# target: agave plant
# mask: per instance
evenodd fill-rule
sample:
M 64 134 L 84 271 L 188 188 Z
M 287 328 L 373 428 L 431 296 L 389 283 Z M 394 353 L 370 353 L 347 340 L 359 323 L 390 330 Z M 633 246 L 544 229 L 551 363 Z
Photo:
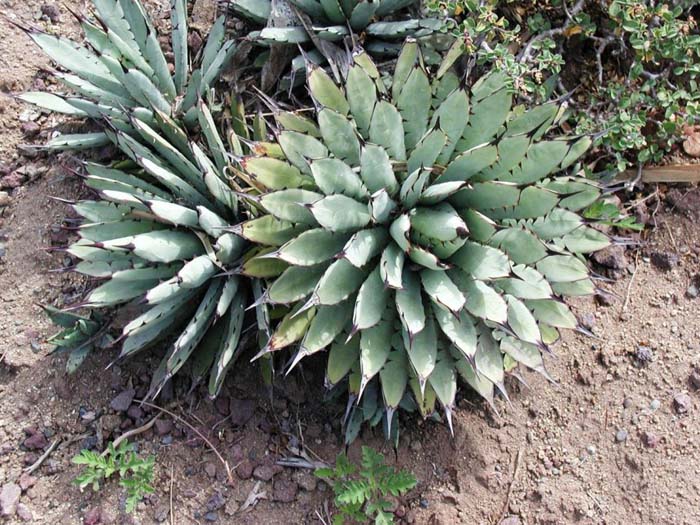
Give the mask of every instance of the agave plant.
M 34 42 L 57 64 L 67 72 L 54 71 L 53 75 L 72 92 L 64 95 L 41 92 L 26 92 L 18 98 L 52 111 L 79 117 L 87 117 L 102 121 L 109 120 L 111 127 L 134 136 L 140 135 L 131 123 L 132 116 L 168 137 L 182 123 L 191 126 L 199 122 L 197 104 L 200 98 L 207 100 L 214 83 L 236 49 L 233 41 L 225 41 L 224 16 L 216 21 L 196 62 L 198 66 L 192 70 L 187 41 L 188 32 L 186 0 L 172 0 L 172 63 L 168 62 L 152 21 L 139 0 L 92 0 L 96 11 L 92 21 L 76 13 L 85 35 L 85 45 L 34 29 L 24 29 Z M 104 132 L 57 136 L 45 146 L 51 149 L 70 149 L 89 148 L 109 143 L 110 135 Z M 178 140 L 182 140 L 183 130 L 178 130 Z
M 593 182 L 564 173 L 592 143 L 589 137 L 545 137 L 560 115 L 560 107 L 552 102 L 526 110 L 512 106 L 512 98 L 501 73 L 488 74 L 468 89 L 451 68 L 453 52 L 432 76 L 422 62 L 420 48 L 414 39 L 406 41 L 388 84 L 365 52 L 359 49 L 341 86 L 321 69 L 309 64 L 308 87 L 316 106 L 315 119 L 278 113 L 277 149 L 270 155 L 242 157 L 241 171 L 261 193 L 247 193 L 246 200 L 262 214 L 238 226 L 239 235 L 262 246 L 246 263 L 270 281 L 262 301 L 288 309 L 259 356 L 296 346 L 290 369 L 306 357 L 327 349 L 327 385 L 335 385 L 347 376 L 351 404 L 372 389 L 374 397 L 381 391 L 381 411 L 371 410 L 353 418 L 381 420 L 391 429 L 395 409 L 412 398 L 424 415 L 431 414 L 438 399 L 450 421 L 459 376 L 491 404 L 496 390 L 505 395 L 504 377 L 521 365 L 546 374 L 543 356 L 562 328 L 578 328 L 577 321 L 560 297 L 592 293 L 594 287 L 581 254 L 607 246 L 609 238 L 587 224 L 576 212 L 596 201 L 602 193 Z
M 324 55 L 332 61 L 337 53 L 329 51 L 334 47 L 329 43 L 361 38 L 365 49 L 372 54 L 396 56 L 400 48 L 400 43 L 406 36 L 426 37 L 438 31 L 444 25 L 441 20 L 424 17 L 386 21 L 387 17 L 395 16 L 410 7 L 419 7 L 420 2 L 412 0 L 232 0 L 228 3 L 233 11 L 255 24 L 265 26 L 249 34 L 247 38 L 255 43 L 267 46 L 284 45 L 296 46 L 314 42 L 318 50 L 310 49 L 306 58 L 318 63 L 324 61 Z M 303 78 L 305 57 L 299 56 L 291 62 L 293 78 Z M 263 81 L 263 89 L 268 88 Z
M 130 160 L 110 167 L 87 162 L 85 184 L 99 193 L 101 200 L 82 200 L 71 204 L 82 220 L 76 229 L 79 239 L 65 250 L 79 260 L 72 270 L 102 281 L 75 308 L 104 308 L 135 302 L 140 305 L 139 311 L 124 327 L 117 342 L 121 344 L 121 359 L 174 335 L 175 339 L 152 378 L 151 395 L 157 394 L 163 384 L 189 361 L 194 379 L 199 382 L 208 371 L 210 395 L 217 395 L 227 371 L 236 358 L 249 288 L 233 271 L 245 248 L 245 240 L 225 230 L 238 221 L 238 202 L 228 177 L 223 144 L 206 105 L 200 99 L 197 108 L 202 134 L 206 139 L 209 153 L 183 136 L 184 146 L 178 149 L 133 114 L 128 115 L 130 124 L 150 146 L 146 146 L 122 130 L 111 131 L 119 148 Z M 81 347 L 71 349 L 84 359 L 85 348 L 81 339 Z M 169 131 L 177 136 L 178 127 Z

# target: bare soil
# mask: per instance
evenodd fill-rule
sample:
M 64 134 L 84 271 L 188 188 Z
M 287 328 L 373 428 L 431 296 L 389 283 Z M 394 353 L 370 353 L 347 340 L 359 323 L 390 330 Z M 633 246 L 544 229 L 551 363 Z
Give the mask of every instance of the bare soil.
M 23 170 L 21 185 L 10 190 L 11 202 L 0 213 L 0 275 L 0 488 L 20 481 L 23 486 L 18 513 L 0 520 L 41 524 L 178 523 L 284 524 L 319 523 L 332 497 L 329 488 L 306 472 L 275 465 L 301 439 L 310 453 L 330 462 L 342 448 L 334 406 L 320 399 L 321 383 L 313 365 L 277 385 L 272 393 L 260 384 L 256 367 L 246 365 L 230 376 L 222 398 L 213 403 L 196 391 L 187 397 L 188 383 L 179 380 L 159 403 L 182 419 L 161 416 L 158 425 L 134 438 L 143 453 L 157 455 L 155 491 L 131 516 L 124 513 L 123 491 L 113 482 L 97 493 L 80 491 L 71 483 L 80 470 L 69 461 L 84 446 L 99 448 L 121 433 L 141 426 L 160 412 L 133 404 L 126 415 L 109 407 L 115 396 L 133 387 L 136 398 L 143 394 L 157 356 L 146 356 L 106 369 L 114 353 L 93 356 L 73 377 L 65 374 L 65 357 L 52 355 L 44 339 L 53 332 L 36 303 L 66 303 L 81 293 L 83 284 L 64 274 L 47 272 L 61 265 L 61 255 L 43 250 L 66 239 L 59 226 L 67 208 L 50 197 L 76 198 L 82 191 L 79 182 L 65 170 L 71 157 L 46 157 L 15 148 L 22 142 L 41 143 L 58 120 L 28 109 L 7 95 L 48 83 L 40 70 L 50 64 L 8 19 L 63 34 L 77 35 L 77 27 L 66 8 L 84 11 L 88 2 L 71 0 L 53 5 L 61 15 L 56 23 L 41 19 L 43 1 L 0 0 L 0 101 L 0 176 Z M 496 413 L 468 393 L 456 410 L 454 438 L 443 424 L 404 418 L 398 455 L 377 433 L 365 432 L 348 450 L 355 460 L 363 443 L 384 451 L 391 462 L 416 473 L 418 487 L 396 503 L 397 522 L 425 524 L 700 524 L 700 376 L 691 376 L 700 365 L 700 301 L 688 288 L 700 278 L 699 189 L 691 188 L 660 189 L 666 201 L 648 200 L 647 218 L 650 224 L 640 249 L 612 254 L 620 269 L 599 269 L 617 279 L 603 285 L 610 295 L 574 301 L 573 305 L 595 337 L 567 333 L 547 363 L 554 385 L 535 373 L 524 376 L 530 388 L 510 384 L 510 401 L 499 400 Z M 21 473 L 58 439 L 59 444 L 30 479 Z M 222 463 L 191 427 L 202 433 L 233 470 L 230 481 Z M 261 497 L 245 511 L 239 509 L 253 493 Z

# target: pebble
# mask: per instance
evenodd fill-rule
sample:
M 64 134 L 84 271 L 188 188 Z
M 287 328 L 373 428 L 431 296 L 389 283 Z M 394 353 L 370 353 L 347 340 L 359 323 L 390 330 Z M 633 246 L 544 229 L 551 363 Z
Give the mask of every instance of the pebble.
M 218 519 L 218 514 L 215 512 L 209 512 L 204 515 L 204 520 L 208 522 L 216 522 Z
M 209 498 L 206 505 L 208 511 L 214 511 L 218 510 L 226 504 L 226 500 L 220 492 L 217 492 Z
M 588 454 L 593 455 L 595 455 L 597 451 L 595 445 L 589 445 L 587 448 L 587 450 Z
M 253 463 L 247 459 L 241 462 L 236 469 L 236 473 L 239 478 L 243 480 L 251 479 L 253 473 L 254 467 Z
M 298 487 L 295 482 L 286 480 L 278 480 L 274 482 L 273 491 L 273 500 L 278 502 L 289 503 L 295 500 L 298 492 Z
M 625 398 L 623 401 L 623 406 L 626 410 L 627 409 L 631 407 L 633 402 L 631 398 Z
M 627 440 L 628 434 L 627 430 L 623 429 L 619 429 L 621 430 L 618 430 L 615 436 L 617 442 L 623 442 Z
M 3 516 L 9 517 L 15 515 L 21 494 L 21 490 L 20 486 L 14 483 L 6 483 L 0 491 L 0 511 Z
M 421 498 L 419 504 L 421 508 L 427 509 L 429 506 L 429 502 L 427 499 L 423 498 Z
M 673 399 L 673 404 L 675 411 L 679 414 L 684 414 L 688 412 L 691 406 L 691 401 L 690 397 L 687 393 L 683 392 L 675 395 Z
M 679 257 L 675 254 L 668 252 L 653 252 L 650 257 L 650 261 L 654 266 L 663 271 L 670 271 L 677 265 L 679 261 Z
M 652 349 L 648 347 L 643 345 L 639 345 L 636 350 L 635 357 L 638 363 L 642 366 L 647 364 L 653 361 L 654 355 Z
M 521 525 L 521 523 L 520 519 L 516 516 L 510 516 L 505 518 L 498 524 L 501 525 Z
M 641 440 L 644 445 L 649 448 L 654 448 L 658 445 L 659 441 L 658 436 L 652 432 L 644 431 L 641 435 Z
M 660 400 L 656 399 L 655 399 L 651 401 L 650 405 L 650 409 L 654 411 L 658 410 L 659 409 L 661 405 Z
M 24 473 L 19 477 L 18 483 L 22 492 L 26 491 L 34 485 L 38 479 L 28 473 Z
M 308 473 L 305 469 L 301 469 L 293 474 L 293 479 L 304 491 L 310 492 L 316 490 L 318 483 L 316 476 L 309 472 Z
M 255 408 L 255 402 L 252 400 L 244 400 L 233 398 L 230 401 L 230 407 L 231 421 L 232 425 L 240 427 L 243 426 L 253 417 Z
M 41 450 L 45 449 L 48 445 L 48 441 L 42 432 L 36 430 L 27 438 L 23 442 L 24 447 L 30 450 Z
M 205 473 L 211 478 L 215 478 L 216 476 L 216 466 L 214 463 L 210 462 L 205 464 L 204 469 Z
M 155 423 L 156 432 L 158 436 L 164 436 L 172 432 L 173 428 L 173 424 L 172 420 L 166 419 L 158 419 Z
M 700 371 L 696 370 L 695 370 L 690 374 L 689 381 L 690 385 L 695 389 L 700 389 Z
M 4 191 L 0 191 L 0 207 L 4 207 L 7 206 L 11 203 L 11 199 L 8 192 Z
M 29 522 L 33 520 L 33 515 L 30 509 L 26 505 L 22 503 L 18 503 L 16 510 L 17 515 L 22 521 Z
M 263 481 L 270 481 L 275 473 L 273 467 L 269 465 L 260 465 L 254 469 L 253 474 L 253 478 Z
M 700 291 L 698 287 L 694 284 L 692 284 L 687 288 L 686 292 L 686 296 L 691 299 L 695 299 L 696 298 L 700 295 Z
M 52 24 L 60 23 L 60 12 L 58 8 L 55 4 L 51 3 L 46 3 L 41 6 L 41 10 L 42 14 L 46 16 L 50 20 Z
M 119 393 L 110 403 L 110 407 L 117 412 L 126 412 L 131 405 L 135 395 L 135 389 L 128 389 Z

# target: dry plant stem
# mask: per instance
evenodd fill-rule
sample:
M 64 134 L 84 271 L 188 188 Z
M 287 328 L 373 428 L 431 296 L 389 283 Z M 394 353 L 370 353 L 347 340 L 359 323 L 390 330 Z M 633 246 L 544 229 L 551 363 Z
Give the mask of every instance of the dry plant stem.
M 233 486 L 234 482 L 233 474 L 228 463 L 210 441 L 210 440 L 197 429 L 184 419 L 176 414 L 169 410 L 143 400 L 133 400 L 136 402 L 160 411 L 172 417 L 188 427 L 191 430 L 200 438 L 201 438 L 217 457 L 224 467 L 226 472 L 229 483 Z
M 638 268 L 638 254 L 635 258 L 635 267 L 627 287 L 624 301 L 620 315 L 621 315 L 625 312 L 628 305 L 630 296 L 631 288 L 633 284 Z
M 523 448 L 520 448 L 517 453 L 515 460 L 513 475 L 511 480 L 509 486 L 507 493 L 505 502 L 500 515 L 495 518 L 494 522 L 498 522 L 506 513 L 508 509 L 514 486 L 516 480 L 519 472 L 519 469 L 523 453 Z
M 174 475 L 174 467 L 171 466 L 171 473 L 170 480 L 169 495 L 170 517 L 170 521 L 171 525 L 175 525 L 174 514 L 173 497 Z
M 124 441 L 129 439 L 129 438 L 147 431 L 154 425 L 156 421 L 160 416 L 159 414 L 140 427 L 133 429 L 122 434 L 113 441 L 113 445 L 115 449 Z M 102 458 L 108 453 L 109 449 L 105 449 L 101 454 Z
M 54 441 L 50 446 L 31 466 L 28 467 L 23 471 L 27 474 L 31 474 L 37 470 L 50 455 L 57 447 L 61 441 L 60 437 Z

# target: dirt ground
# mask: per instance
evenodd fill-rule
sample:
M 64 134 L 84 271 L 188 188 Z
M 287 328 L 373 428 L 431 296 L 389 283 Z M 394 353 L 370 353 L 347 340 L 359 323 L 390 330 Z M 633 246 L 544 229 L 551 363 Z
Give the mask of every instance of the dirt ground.
M 83 447 L 99 448 L 120 433 L 142 426 L 160 412 L 128 402 L 144 394 L 156 356 L 147 356 L 107 369 L 113 353 L 94 356 L 72 377 L 64 374 L 65 358 L 50 355 L 45 339 L 53 331 L 35 303 L 66 303 L 80 294 L 82 285 L 65 274 L 47 272 L 62 265 L 61 255 L 43 250 L 66 239 L 59 226 L 67 209 L 50 197 L 76 198 L 82 190 L 77 180 L 65 171 L 70 157 L 48 158 L 18 144 L 43 142 L 57 121 L 13 101 L 8 95 L 46 83 L 40 69 L 50 65 L 22 32 L 8 24 L 8 19 L 63 34 L 77 34 L 77 27 L 65 7 L 83 11 L 88 3 L 68 0 L 60 4 L 14 0 L 0 0 L 0 106 L 0 172 L 8 199 L 0 195 L 0 490 L 17 482 L 22 493 L 14 514 L 0 518 L 8 523 L 64 524 L 169 523 L 291 524 L 321 523 L 331 498 L 330 489 L 307 472 L 275 465 L 298 442 L 327 462 L 342 450 L 335 409 L 318 397 L 322 382 L 311 366 L 279 384 L 272 394 L 259 384 L 256 367 L 245 365 L 229 378 L 221 399 L 212 403 L 180 380 L 157 402 L 178 417 L 161 416 L 154 427 L 133 439 L 143 453 L 157 455 L 155 491 L 131 516 L 124 513 L 123 491 L 112 482 L 99 492 L 80 492 L 72 481 L 80 470 L 69 461 Z M 700 284 L 700 191 L 696 188 L 661 189 L 638 212 L 651 223 L 638 250 L 613 250 L 596 256 L 600 272 L 616 279 L 602 284 L 608 295 L 574 301 L 575 309 L 595 337 L 569 333 L 556 347 L 547 367 L 556 385 L 533 373 L 525 376 L 530 388 L 510 385 L 511 401 L 499 400 L 497 415 L 471 394 L 461 400 L 455 415 L 455 437 L 441 424 L 404 418 L 398 457 L 380 436 L 366 431 L 348 450 L 354 459 L 364 443 L 382 450 L 393 463 L 415 472 L 420 484 L 396 504 L 397 522 L 425 524 L 700 524 L 700 321 L 697 288 Z M 57 441 L 58 445 L 32 476 L 22 473 Z M 213 446 L 231 468 L 230 479 Z M 256 503 L 243 510 L 246 500 L 257 494 Z

